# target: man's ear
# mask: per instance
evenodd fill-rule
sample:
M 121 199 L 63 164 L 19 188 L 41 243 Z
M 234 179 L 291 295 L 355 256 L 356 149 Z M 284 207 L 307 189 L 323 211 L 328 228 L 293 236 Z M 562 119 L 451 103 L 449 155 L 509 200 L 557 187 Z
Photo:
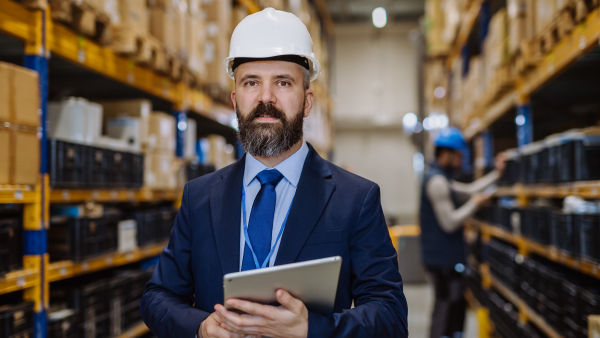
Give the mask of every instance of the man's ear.
M 236 110 L 236 104 L 235 95 L 235 91 L 236 90 L 232 91 L 231 96 L 231 98 L 234 110 Z
M 304 118 L 308 117 L 312 109 L 314 97 L 314 93 L 312 89 L 307 89 L 305 92 L 305 101 Z

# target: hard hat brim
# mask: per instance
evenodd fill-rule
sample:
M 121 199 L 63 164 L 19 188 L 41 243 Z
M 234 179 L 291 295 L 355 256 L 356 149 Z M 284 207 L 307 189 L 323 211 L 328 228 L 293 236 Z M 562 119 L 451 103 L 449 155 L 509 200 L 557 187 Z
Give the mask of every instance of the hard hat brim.
M 310 80 L 311 82 L 317 79 L 321 72 L 321 65 L 315 57 L 311 55 L 297 54 L 292 54 L 307 58 L 309 61 L 309 68 Z M 254 58 L 258 61 L 266 59 L 274 55 L 268 56 L 243 56 L 229 57 L 224 60 L 223 64 L 228 75 L 234 81 L 234 73 L 232 69 L 234 59 L 237 57 Z

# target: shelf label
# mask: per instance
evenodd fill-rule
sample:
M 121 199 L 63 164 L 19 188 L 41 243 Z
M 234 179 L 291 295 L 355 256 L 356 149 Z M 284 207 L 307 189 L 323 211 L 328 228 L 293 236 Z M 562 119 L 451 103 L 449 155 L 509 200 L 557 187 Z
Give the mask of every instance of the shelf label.
M 64 277 L 65 276 L 67 275 L 67 270 L 66 268 L 63 268 L 59 269 L 59 275 Z
M 130 83 L 134 83 L 135 81 L 135 76 L 132 72 L 128 73 L 127 77 L 127 81 Z
M 18 277 L 17 279 L 17 283 L 16 283 L 18 287 L 24 287 L 26 283 L 25 284 L 25 280 L 24 277 Z
M 92 193 L 92 198 L 96 200 L 99 198 L 99 192 L 96 190 L 95 189 Z
M 118 198 L 118 192 L 116 190 L 112 190 L 111 193 L 111 199 L 115 200 L 116 199 Z
M 586 40 L 585 36 L 582 36 L 580 37 L 579 48 L 583 50 L 584 49 L 586 48 Z
M 70 195 L 68 190 L 63 190 L 62 195 L 62 196 L 64 200 L 68 200 L 70 199 Z
M 81 63 L 85 63 L 86 59 L 86 55 L 85 50 L 86 41 L 84 37 L 80 36 L 79 35 L 78 42 L 78 47 L 77 60 Z
M 592 195 L 597 196 L 598 196 L 598 188 L 594 187 L 592 190 Z
M 19 190 L 18 190 L 14 192 L 14 198 L 17 200 L 22 200 L 24 197 L 23 192 Z
M 128 253 L 125 257 L 127 261 L 131 261 L 135 258 L 134 257 L 133 253 Z
M 127 193 L 128 199 L 133 200 L 135 199 L 135 193 L 132 191 L 128 191 Z
M 112 265 L 113 263 L 113 258 L 111 257 L 106 257 L 106 264 L 108 265 Z
M 86 271 L 89 269 L 89 265 L 87 262 L 82 264 L 82 268 L 85 272 Z

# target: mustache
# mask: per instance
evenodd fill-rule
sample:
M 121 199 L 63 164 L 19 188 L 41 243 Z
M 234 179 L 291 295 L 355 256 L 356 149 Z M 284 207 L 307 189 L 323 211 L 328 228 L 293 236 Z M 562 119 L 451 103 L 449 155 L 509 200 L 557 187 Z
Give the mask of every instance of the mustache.
M 286 117 L 284 112 L 278 109 L 271 104 L 267 104 L 260 102 L 250 113 L 246 119 L 249 122 L 254 120 L 262 116 L 274 117 L 280 120 L 285 121 Z

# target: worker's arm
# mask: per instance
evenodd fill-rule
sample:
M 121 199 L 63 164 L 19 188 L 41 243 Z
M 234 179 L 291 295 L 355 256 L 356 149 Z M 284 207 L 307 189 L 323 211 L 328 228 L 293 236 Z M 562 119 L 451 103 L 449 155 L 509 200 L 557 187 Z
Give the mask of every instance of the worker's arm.
M 210 314 L 192 306 L 193 302 L 194 288 L 193 280 L 190 266 L 191 240 L 190 226 L 188 208 L 188 185 L 186 184 L 182 198 L 182 204 L 175 221 L 168 245 L 164 248 L 151 280 L 146 284 L 146 289 L 140 304 L 140 310 L 144 322 L 158 338 L 170 338 L 174 337 L 191 338 L 195 337 L 200 323 Z
M 474 195 L 464 204 L 456 210 L 451 198 L 451 192 L 449 182 L 443 175 L 434 175 L 428 182 L 426 188 L 426 193 L 433 207 L 435 215 L 442 229 L 447 233 L 452 233 L 462 226 L 464 220 L 474 214 L 481 202 L 482 198 L 479 194 Z
M 352 293 L 355 307 L 338 313 L 324 315 L 312 312 L 309 313 L 308 337 L 394 337 L 401 338 L 408 337 L 407 320 L 407 304 L 403 289 L 402 279 L 398 271 L 398 261 L 397 254 L 391 242 L 380 201 L 380 188 L 375 184 L 366 195 L 356 224 L 350 239 Z M 414 259 L 409 256 L 402 259 Z
M 465 183 L 454 181 L 451 182 L 451 186 L 454 191 L 460 194 L 464 194 L 470 196 L 476 193 L 481 192 L 491 185 L 495 183 L 500 177 L 500 170 L 494 170 L 486 175 L 471 183 Z

